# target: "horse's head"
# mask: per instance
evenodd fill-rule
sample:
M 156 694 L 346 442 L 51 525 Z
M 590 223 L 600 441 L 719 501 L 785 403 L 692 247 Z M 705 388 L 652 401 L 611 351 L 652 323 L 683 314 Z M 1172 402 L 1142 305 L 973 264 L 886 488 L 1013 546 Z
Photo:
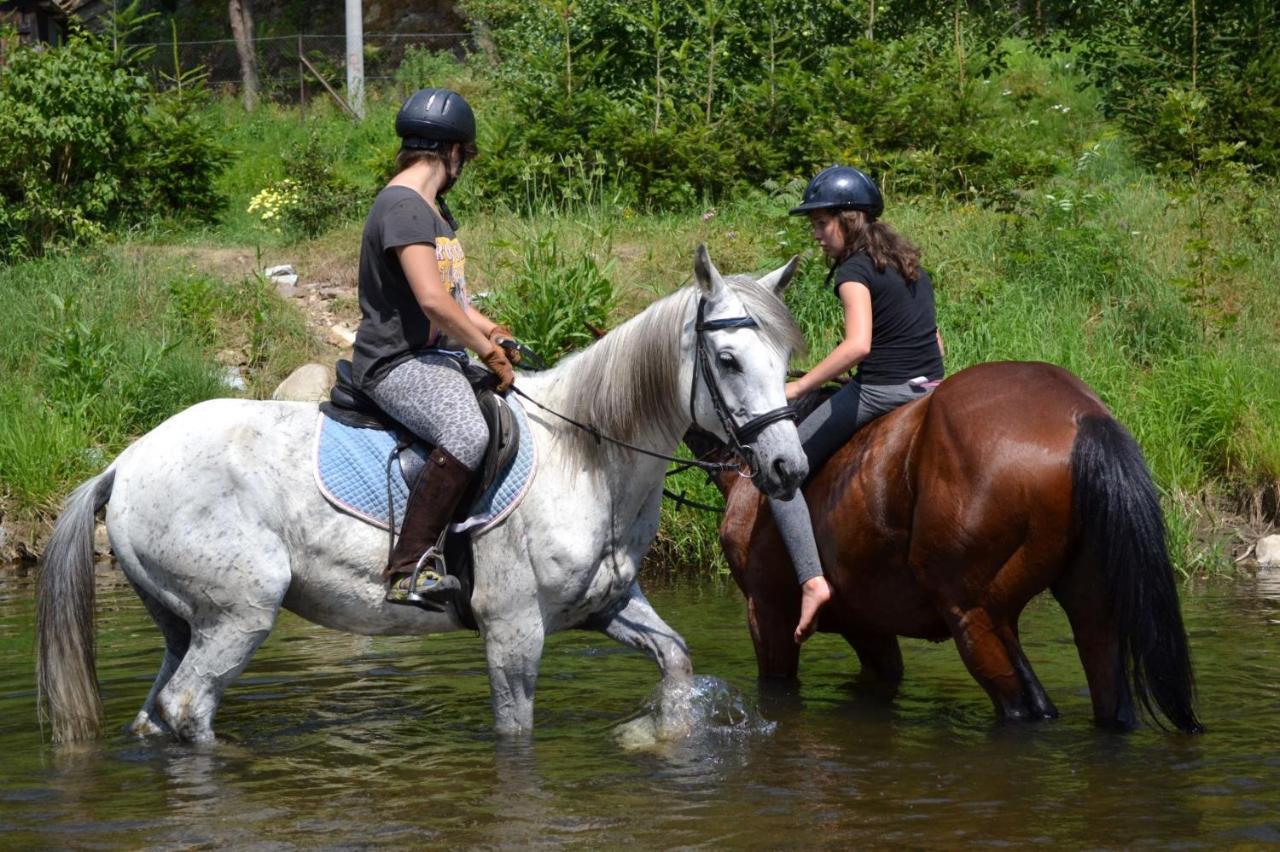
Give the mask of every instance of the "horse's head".
M 691 415 L 695 424 L 719 438 L 744 456 L 758 487 L 770 496 L 790 498 L 807 474 L 808 468 L 784 389 L 791 350 L 803 346 L 803 338 L 780 295 L 795 273 L 797 258 L 757 280 L 747 276 L 722 277 L 711 261 L 705 246 L 697 247 L 694 270 L 698 289 L 694 320 L 691 325 L 689 343 L 692 352 Z

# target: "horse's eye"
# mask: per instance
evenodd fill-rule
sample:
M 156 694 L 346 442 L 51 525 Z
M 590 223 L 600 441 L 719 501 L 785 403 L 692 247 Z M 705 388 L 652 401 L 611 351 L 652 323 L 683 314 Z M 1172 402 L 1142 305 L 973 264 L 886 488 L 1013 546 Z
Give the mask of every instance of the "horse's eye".
M 735 372 L 741 372 L 741 367 L 735 356 L 730 352 L 719 352 L 718 357 L 719 363 L 723 369 Z

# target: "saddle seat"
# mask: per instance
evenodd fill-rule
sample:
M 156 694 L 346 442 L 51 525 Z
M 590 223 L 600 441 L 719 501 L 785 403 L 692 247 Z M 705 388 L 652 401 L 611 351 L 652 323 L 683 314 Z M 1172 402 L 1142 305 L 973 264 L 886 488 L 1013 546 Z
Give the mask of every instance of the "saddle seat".
M 321 412 L 342 424 L 353 428 L 376 429 L 393 433 L 396 437 L 397 464 L 405 484 L 411 491 L 434 445 L 418 437 L 380 408 L 376 402 L 355 385 L 350 360 L 341 359 L 336 362 L 336 381 L 330 393 L 330 401 L 320 403 Z M 494 390 L 496 376 L 482 367 L 468 362 L 464 372 L 476 394 L 477 402 L 489 432 L 489 440 L 483 459 L 458 505 L 454 520 L 463 521 L 475 498 L 486 491 L 518 452 L 520 435 L 510 408 L 501 401 Z

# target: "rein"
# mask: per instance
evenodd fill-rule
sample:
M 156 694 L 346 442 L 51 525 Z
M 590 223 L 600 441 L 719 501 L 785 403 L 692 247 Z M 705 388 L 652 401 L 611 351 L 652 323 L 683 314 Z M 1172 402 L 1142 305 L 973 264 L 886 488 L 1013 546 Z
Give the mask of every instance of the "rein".
M 684 459 L 655 452 L 607 435 L 599 431 L 595 426 L 575 420 L 537 401 L 513 384 L 512 391 L 538 408 L 591 435 L 597 443 L 607 442 L 641 454 L 681 465 L 677 472 L 694 466 L 710 473 L 714 473 L 729 470 L 741 470 L 741 465 L 734 463 L 723 463 L 707 462 L 695 459 Z

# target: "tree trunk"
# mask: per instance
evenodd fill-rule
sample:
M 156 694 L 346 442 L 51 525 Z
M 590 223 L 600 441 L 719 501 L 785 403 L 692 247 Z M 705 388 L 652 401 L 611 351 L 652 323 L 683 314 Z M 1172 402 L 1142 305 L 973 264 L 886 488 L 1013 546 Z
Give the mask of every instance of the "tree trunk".
M 255 108 L 258 96 L 259 84 L 251 5 L 251 0 L 229 0 L 229 14 L 232 31 L 240 62 L 242 78 L 242 95 L 245 109 L 250 111 Z

